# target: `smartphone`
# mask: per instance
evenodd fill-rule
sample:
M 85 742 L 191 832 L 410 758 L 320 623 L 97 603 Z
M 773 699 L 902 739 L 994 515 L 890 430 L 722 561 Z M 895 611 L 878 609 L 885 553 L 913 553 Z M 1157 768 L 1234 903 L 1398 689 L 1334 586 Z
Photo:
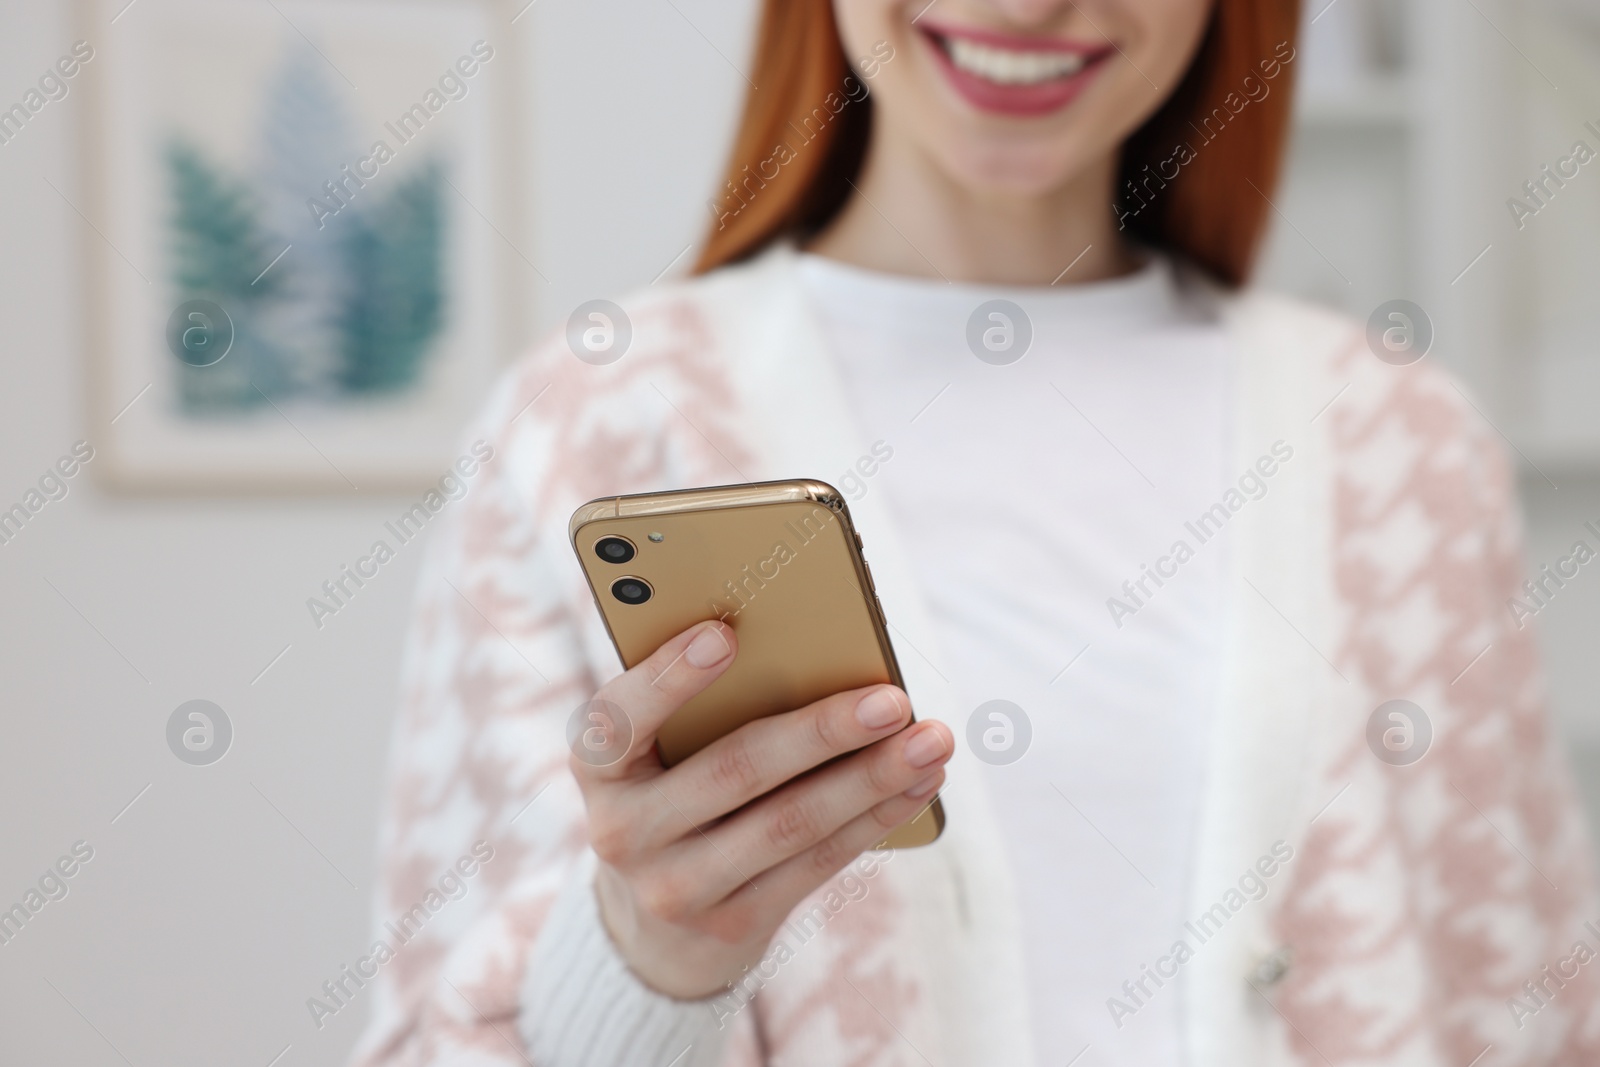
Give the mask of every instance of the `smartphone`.
M 656 745 L 664 765 L 673 765 L 756 718 L 794 710 L 836 692 L 881 683 L 904 685 L 870 572 L 843 496 L 821 480 L 788 480 L 595 499 L 576 510 L 569 524 L 570 538 L 608 632 L 625 668 L 632 668 L 670 638 L 702 620 L 721 619 L 738 634 L 739 652 L 731 668 L 662 724 Z M 937 796 L 929 806 L 886 838 L 881 847 L 911 847 L 931 843 L 942 833 L 945 813 Z

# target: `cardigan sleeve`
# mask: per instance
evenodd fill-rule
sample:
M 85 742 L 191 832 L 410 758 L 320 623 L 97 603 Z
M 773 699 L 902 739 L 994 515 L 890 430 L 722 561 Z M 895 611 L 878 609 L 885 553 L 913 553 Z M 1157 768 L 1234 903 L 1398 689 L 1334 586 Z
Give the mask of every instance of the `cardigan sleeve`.
M 521 998 L 523 1032 L 534 1063 L 554 1067 L 634 1067 L 640 1063 L 677 1067 L 710 1067 L 718 1061 L 725 1033 L 708 1001 L 678 1001 L 651 990 L 631 972 L 614 947 L 600 917 L 592 883 L 594 856 L 590 851 L 554 905 L 531 955 Z
M 1447 1044 L 1458 1050 L 1501 1036 L 1503 1046 L 1543 1063 L 1600 1063 L 1600 973 L 1593 964 L 1578 966 L 1600 950 L 1600 901 L 1597 897 L 1593 845 L 1558 730 L 1550 717 L 1536 627 L 1524 610 L 1533 598 L 1556 591 L 1541 563 L 1577 570 L 1572 560 L 1527 562 L 1515 471 L 1493 429 L 1474 418 L 1475 473 L 1486 536 L 1479 580 L 1484 591 L 1487 634 L 1480 679 L 1463 669 L 1450 687 L 1464 688 L 1461 754 L 1446 768 L 1468 832 L 1455 824 L 1434 845 L 1442 860 L 1433 873 L 1442 879 L 1454 874 L 1451 892 L 1461 894 L 1449 922 L 1440 921 L 1436 935 L 1441 946 L 1440 989 L 1446 1000 L 1441 1022 Z M 1489 951 L 1482 918 L 1498 907 L 1519 918 L 1520 935 L 1538 949 L 1508 982 L 1512 954 Z M 1481 885 L 1468 874 L 1466 857 L 1502 846 L 1504 871 L 1474 863 Z M 1498 1033 L 1474 1025 L 1486 1001 L 1495 1005 Z M 1507 872 L 1520 872 L 1521 893 L 1506 893 Z
M 575 877 L 585 837 L 582 801 L 566 767 L 565 717 L 594 687 L 563 592 L 554 551 L 540 512 L 550 449 L 548 426 L 528 410 L 546 383 L 531 360 L 501 383 L 459 453 L 480 462 L 455 467 L 466 491 L 441 507 L 419 580 L 405 655 L 382 827 L 372 953 L 382 959 L 370 991 L 371 1020 L 357 1050 L 356 1063 L 368 1067 L 456 1062 L 526 1064 L 519 1028 L 521 979 L 533 946 L 561 890 Z M 450 871 L 459 873 L 465 890 L 438 890 Z M 456 865 L 471 855 L 477 867 Z
M 555 1066 L 667 1063 L 692 1044 L 676 1067 L 713 1062 L 728 1036 L 749 1047 L 749 1012 L 721 1033 L 708 1006 L 673 1001 L 648 990 L 625 966 L 597 917 L 583 801 L 568 768 L 567 720 L 604 679 L 595 674 L 595 643 L 605 644 L 567 543 L 566 520 L 577 503 L 609 493 L 720 480 L 729 456 L 742 457 L 724 384 L 707 362 L 710 346 L 693 308 L 681 299 L 632 306 L 635 339 L 625 362 L 599 368 L 576 361 L 557 338 L 506 374 L 465 441 L 453 479 L 424 503 L 437 506 L 407 642 L 380 843 L 380 877 L 371 950 L 355 962 L 372 1018 L 355 1054 L 360 1067 L 456 1063 Z
M 1336 577 L 1349 620 L 1338 659 L 1372 701 L 1359 708 L 1324 786 L 1349 792 L 1309 829 L 1294 888 L 1278 917 L 1279 938 L 1294 946 L 1294 966 L 1272 998 L 1301 1063 L 1556 1064 L 1600 1062 L 1600 970 L 1575 958 L 1599 947 L 1592 846 L 1547 703 L 1533 625 L 1519 607 L 1529 595 L 1515 472 L 1496 433 L 1453 379 L 1429 363 L 1396 370 L 1377 363 L 1358 342 L 1342 367 L 1354 384 L 1348 404 L 1330 413 L 1336 455 Z M 1431 743 L 1414 762 L 1397 767 L 1375 758 L 1363 729 L 1382 701 L 1408 698 L 1431 720 Z

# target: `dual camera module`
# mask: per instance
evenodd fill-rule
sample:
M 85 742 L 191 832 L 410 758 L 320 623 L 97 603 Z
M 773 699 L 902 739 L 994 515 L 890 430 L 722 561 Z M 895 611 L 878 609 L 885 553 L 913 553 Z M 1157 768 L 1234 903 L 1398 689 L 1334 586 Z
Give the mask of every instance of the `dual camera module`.
M 598 540 L 594 546 L 595 553 L 603 562 L 620 565 L 633 561 L 637 554 L 636 546 L 626 538 L 615 536 L 607 536 Z M 631 605 L 643 604 L 651 598 L 653 591 L 648 582 L 636 576 L 624 576 L 613 582 L 610 587 L 612 595 L 621 602 Z

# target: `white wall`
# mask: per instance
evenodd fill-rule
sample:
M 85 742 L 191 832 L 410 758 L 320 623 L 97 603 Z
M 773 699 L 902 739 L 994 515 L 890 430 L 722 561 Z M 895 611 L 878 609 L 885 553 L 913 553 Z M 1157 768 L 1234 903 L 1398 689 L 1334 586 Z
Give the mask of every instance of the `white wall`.
M 1600 573 L 1591 573 L 1592 565 L 1580 568 L 1579 577 L 1560 590 L 1531 624 L 1539 628 L 1546 665 L 1552 716 L 1565 739 L 1589 813 L 1591 833 L 1600 841 L 1600 707 L 1595 698 L 1600 691 L 1600 658 L 1595 655 L 1596 636 L 1600 633 Z M 1593 547 L 1596 539 L 1583 528 L 1588 521 L 1600 526 L 1600 471 L 1543 466 L 1544 474 L 1524 470 L 1521 485 L 1527 524 L 1525 557 L 1530 573 L 1571 553 L 1573 543 L 1581 538 Z
M 10 903 L 78 838 L 96 849 L 64 900 L 48 905 L 0 955 L 0 1063 L 267 1064 L 289 1045 L 282 1067 L 341 1063 L 363 1020 L 358 1009 L 340 1013 L 320 1033 L 311 1026 L 304 999 L 363 947 L 373 875 L 374 828 L 404 613 L 421 551 L 409 548 L 319 633 L 310 627 L 303 600 L 371 538 L 401 500 L 368 495 L 312 501 L 111 498 L 80 477 L 66 500 L 48 506 L 0 556 L 0 716 L 0 903 Z M 542 332 L 581 301 L 650 281 L 697 235 L 744 80 L 729 64 L 745 62 L 749 0 L 651 2 L 541 0 L 509 32 L 529 46 L 531 255 L 552 282 L 523 279 Z M 10 502 L 75 441 L 101 431 L 85 421 L 83 252 L 99 238 L 47 182 L 81 205 L 74 139 L 84 100 L 79 93 L 52 107 L 0 153 L 0 336 L 6 368 L 0 393 L 0 500 Z M 1595 678 L 1585 656 L 1600 619 L 1600 577 L 1549 611 L 1557 707 L 1600 746 L 1600 719 L 1587 704 Z M 0 0 L 0 100 L 19 92 L 76 36 L 60 0 Z M 164 746 L 163 725 L 177 704 L 201 696 L 225 707 L 238 732 L 228 758 L 209 769 L 181 765 Z M 1536 500 L 1533 555 L 1546 560 L 1579 518 L 1600 516 L 1600 484 Z M 292 647 L 258 682 L 251 682 L 287 644 Z

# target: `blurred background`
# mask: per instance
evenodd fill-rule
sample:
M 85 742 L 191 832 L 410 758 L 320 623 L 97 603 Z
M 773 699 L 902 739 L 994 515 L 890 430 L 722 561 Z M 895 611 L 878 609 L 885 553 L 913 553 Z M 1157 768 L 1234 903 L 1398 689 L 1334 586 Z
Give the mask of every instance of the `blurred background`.
M 0 953 L 0 1063 L 337 1065 L 366 1019 L 359 1001 L 316 1028 L 304 1001 L 367 944 L 377 812 L 407 606 L 423 546 L 408 540 L 353 594 L 334 602 L 324 593 L 453 462 L 456 435 L 498 367 L 588 299 L 620 295 L 691 264 L 744 87 L 754 8 L 747 0 L 551 0 L 469 3 L 224 0 L 0 0 L 0 109 L 0 158 L 0 339 L 8 366 L 0 396 L 0 510 L 23 505 L 27 521 L 0 519 L 0 645 L 0 906 L 10 906 L 78 840 L 94 855 Z M 1312 297 L 1363 319 L 1391 298 L 1419 303 L 1435 327 L 1434 354 L 1467 381 L 1520 467 L 1530 570 L 1555 562 L 1600 519 L 1600 161 L 1531 199 L 1524 186 L 1583 142 L 1600 150 L 1600 8 L 1586 0 L 1311 0 L 1296 66 L 1301 84 L 1292 154 L 1259 284 Z M 1554 710 L 1594 815 L 1600 817 L 1600 576 L 1587 567 L 1538 613 Z M 252 373 L 239 381 L 195 374 L 221 347 Z

